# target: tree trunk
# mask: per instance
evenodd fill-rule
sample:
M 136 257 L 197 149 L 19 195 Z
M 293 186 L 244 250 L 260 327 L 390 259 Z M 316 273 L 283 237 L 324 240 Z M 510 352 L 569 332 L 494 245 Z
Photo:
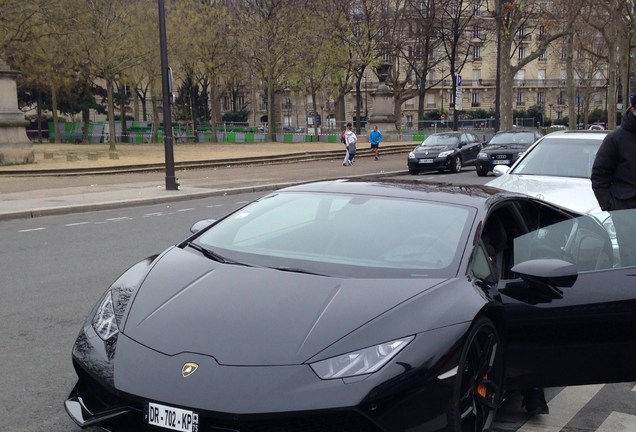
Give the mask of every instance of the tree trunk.
M 113 86 L 113 82 L 110 78 L 106 80 L 107 86 L 107 104 L 109 128 L 109 141 L 110 145 L 109 147 L 109 151 L 116 151 L 116 138 L 115 136 L 116 132 L 114 114 L 114 106 L 113 93 L 114 95 Z
M 208 90 L 209 100 L 210 117 L 211 135 L 211 142 L 218 142 L 217 137 L 217 120 L 219 116 L 220 108 L 220 99 L 218 93 L 218 87 L 214 80 L 210 79 L 209 92 Z
M 88 142 L 89 144 L 89 136 L 90 114 L 90 109 L 87 108 L 82 110 L 82 142 L 87 144 Z
M 500 79 L 500 122 L 499 129 L 504 130 L 511 129 L 513 124 L 513 82 L 514 76 L 511 71 L 511 67 L 507 58 L 504 58 L 500 63 L 501 68 Z M 504 49 L 503 52 L 507 52 Z
M 153 121 L 152 135 L 151 140 L 154 144 L 159 142 L 158 134 L 160 125 L 159 118 L 159 113 L 156 92 L 153 84 L 151 83 L 150 89 L 151 95 L 151 101 Z
M 580 98 L 574 84 L 574 35 L 571 31 L 566 38 L 566 79 L 568 103 L 568 107 L 569 129 L 577 129 L 579 120 L 575 110 L 577 104 L 580 103 Z
M 61 143 L 61 136 L 59 128 L 59 122 L 57 106 L 57 90 L 54 84 L 51 84 L 51 88 L 52 110 L 53 119 L 54 135 L 54 142 L 57 144 Z

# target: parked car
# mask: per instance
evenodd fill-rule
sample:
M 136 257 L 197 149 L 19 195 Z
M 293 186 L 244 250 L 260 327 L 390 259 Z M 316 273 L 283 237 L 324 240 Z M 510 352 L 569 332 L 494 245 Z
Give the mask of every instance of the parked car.
M 504 165 L 495 169 L 494 174 L 498 177 L 490 181 L 487 185 L 510 191 L 529 194 L 581 213 L 597 213 L 601 211 L 592 189 L 590 180 L 591 168 L 600 146 L 608 131 L 567 130 L 553 132 L 543 137 L 530 147 L 525 152 L 512 167 Z
M 334 181 L 307 184 L 275 191 L 219 220 L 196 223 L 189 238 L 130 267 L 106 290 L 86 319 L 72 349 L 72 363 L 79 379 L 64 404 L 69 415 L 81 427 L 101 427 L 110 430 L 178 430 L 184 432 L 225 430 L 346 431 L 479 431 L 491 428 L 504 391 L 531 386 L 560 386 L 636 380 L 634 326 L 636 315 L 632 270 L 608 268 L 609 238 L 597 219 L 565 210 L 544 201 L 483 186 L 444 186 L 386 179 L 380 182 Z
M 590 180 L 591 170 L 596 154 L 608 131 L 569 130 L 550 133 L 539 140 L 527 150 L 512 167 L 500 166 L 494 169 L 495 178 L 486 185 L 508 191 L 528 194 L 577 212 L 595 214 L 607 228 L 611 235 L 617 260 L 618 256 L 615 233 L 609 213 L 602 212 L 592 189 Z
M 511 166 L 526 149 L 544 135 L 537 129 L 515 129 L 497 132 L 483 148 L 479 154 L 476 163 L 476 171 L 479 176 L 485 176 L 494 169 L 495 166 L 502 165 Z
M 468 132 L 459 131 L 455 132 L 446 132 L 436 133 L 429 136 L 408 155 L 407 164 L 410 175 L 416 175 L 423 171 L 436 170 L 440 172 L 448 170 L 454 173 L 460 172 L 463 166 L 474 165 L 478 154 L 482 147 L 482 143 L 476 135 Z
M 291 126 L 284 126 L 282 130 L 287 133 L 300 133 L 304 132 L 304 129 L 302 128 Z

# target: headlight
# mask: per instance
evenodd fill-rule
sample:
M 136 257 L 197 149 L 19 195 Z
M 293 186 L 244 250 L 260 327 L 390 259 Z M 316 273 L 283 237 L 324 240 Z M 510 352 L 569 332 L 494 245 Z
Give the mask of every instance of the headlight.
M 408 156 L 409 159 L 414 159 L 415 157 L 415 156 L 414 152 L 410 152 Z
M 478 155 L 478 159 L 488 159 L 488 153 L 484 152 L 480 152 Z
M 322 379 L 331 379 L 342 378 L 373 373 L 377 371 L 394 357 L 415 338 L 413 336 L 408 337 L 388 342 L 321 361 L 314 363 L 310 365 L 316 374 Z
M 446 151 L 439 153 L 438 157 L 442 158 L 445 157 L 449 156 L 449 155 L 453 154 L 454 151 L 452 150 L 448 151 Z
M 93 328 L 100 337 L 105 341 L 115 335 L 119 332 L 114 309 L 111 291 L 109 290 L 104 297 L 101 303 L 97 309 L 92 321 Z

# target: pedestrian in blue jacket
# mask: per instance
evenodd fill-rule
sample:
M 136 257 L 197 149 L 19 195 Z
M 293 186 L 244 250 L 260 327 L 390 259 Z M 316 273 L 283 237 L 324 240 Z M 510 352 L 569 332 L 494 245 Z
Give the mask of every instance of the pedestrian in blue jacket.
M 369 136 L 371 148 L 371 150 L 374 154 L 374 159 L 377 160 L 379 159 L 379 145 L 383 138 L 381 133 L 378 129 L 377 125 L 374 125 L 373 129 L 370 134 Z

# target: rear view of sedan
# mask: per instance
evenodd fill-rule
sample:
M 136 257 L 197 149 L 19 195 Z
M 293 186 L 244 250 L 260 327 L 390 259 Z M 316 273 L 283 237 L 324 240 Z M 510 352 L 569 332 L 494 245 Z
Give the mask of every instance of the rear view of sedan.
M 513 129 L 505 131 L 501 131 L 495 134 L 479 153 L 476 163 L 476 171 L 479 176 L 485 176 L 499 165 L 511 166 L 526 149 L 544 135 L 539 130 L 533 129 Z
M 416 175 L 423 171 L 437 170 L 438 172 L 449 171 L 456 173 L 460 172 L 463 166 L 472 165 L 475 163 L 478 154 L 482 147 L 482 143 L 475 134 L 467 132 L 443 132 L 430 135 L 408 155 L 407 165 L 410 174 Z

